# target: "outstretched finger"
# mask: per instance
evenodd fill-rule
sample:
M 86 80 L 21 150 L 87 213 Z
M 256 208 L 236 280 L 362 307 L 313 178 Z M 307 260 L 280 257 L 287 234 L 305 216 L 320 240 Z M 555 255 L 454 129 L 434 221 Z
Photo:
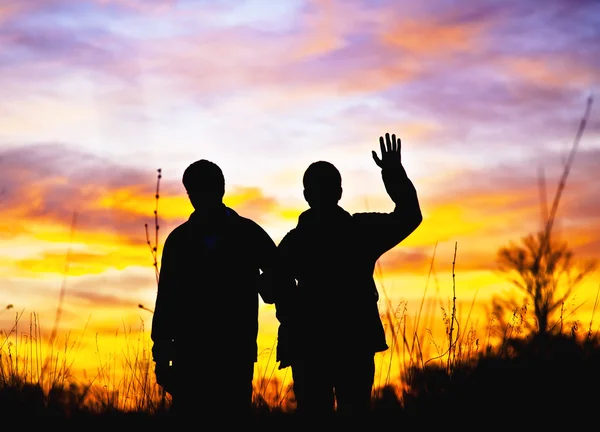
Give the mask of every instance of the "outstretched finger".
M 387 150 L 389 153 L 392 149 L 392 145 L 390 139 L 390 134 L 388 133 L 385 134 L 386 140 L 386 144 Z
M 392 151 L 395 152 L 397 151 L 396 134 L 392 134 Z
M 380 143 L 380 149 L 382 154 L 382 158 L 386 151 L 385 148 L 384 140 L 382 136 L 381 135 L 379 139 Z

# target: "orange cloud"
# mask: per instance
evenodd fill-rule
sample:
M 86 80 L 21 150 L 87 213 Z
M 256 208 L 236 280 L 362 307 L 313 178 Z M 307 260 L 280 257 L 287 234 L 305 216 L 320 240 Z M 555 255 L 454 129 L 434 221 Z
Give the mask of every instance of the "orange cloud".
M 531 191 L 525 189 L 520 191 L 509 190 L 493 192 L 473 191 L 462 194 L 459 200 L 450 195 L 446 200 L 432 203 L 424 202 L 424 219 L 422 224 L 413 235 L 406 242 L 411 245 L 425 245 L 434 243 L 438 241 L 451 241 L 458 238 L 486 237 L 504 235 L 516 228 L 518 231 L 524 227 L 523 223 L 531 224 L 531 214 L 539 214 L 535 197 L 531 195 Z M 534 222 L 539 225 L 541 219 L 537 218 Z
M 381 91 L 399 83 L 404 83 L 416 78 L 423 69 L 422 64 L 410 59 L 402 59 L 383 66 L 366 67 L 350 73 L 340 81 L 337 87 L 345 93 L 368 93 Z
M 332 0 L 310 1 L 309 3 L 314 7 L 314 12 L 305 16 L 305 35 L 303 36 L 306 40 L 300 47 L 297 54 L 299 58 L 314 57 L 321 55 L 330 53 L 345 46 L 343 31 L 340 29 L 339 22 L 336 18 L 336 5 Z
M 450 56 L 457 53 L 477 50 L 481 48 L 481 37 L 483 32 L 487 27 L 485 23 L 479 22 L 458 23 L 448 22 L 450 23 L 437 22 L 423 19 L 418 21 L 414 20 L 403 20 L 381 36 L 384 42 L 418 56 Z
M 109 191 L 103 195 L 98 197 L 96 203 L 90 203 L 90 209 L 107 210 L 116 211 L 128 215 L 148 216 L 153 214 L 155 208 L 157 203 L 154 194 L 148 194 L 148 190 L 147 185 L 128 185 Z M 164 220 L 179 219 L 188 215 L 193 211 L 188 198 L 186 195 L 178 195 L 160 194 L 158 201 L 158 213 L 160 218 Z
M 555 57 L 541 58 L 510 58 L 501 60 L 501 65 L 513 75 L 525 81 L 541 86 L 556 87 L 573 86 L 577 87 L 584 86 L 591 86 L 600 76 L 598 71 L 572 61 L 562 54 Z
M 67 251 L 61 252 L 43 251 L 38 256 L 14 260 L 14 275 L 19 275 L 41 277 L 48 274 L 52 275 L 66 273 L 72 276 L 90 275 L 102 273 L 110 269 L 123 270 L 132 266 L 147 266 L 151 262 L 149 249 L 145 249 L 142 242 L 137 246 L 125 246 L 115 243 L 111 251 L 106 246 L 100 251 L 95 252 L 89 245 L 85 244 L 85 238 L 81 239 L 86 250 L 67 253 Z
M 242 215 L 250 218 L 258 222 L 263 221 L 273 214 L 279 207 L 276 199 L 265 195 L 261 189 L 256 187 L 242 187 L 238 186 L 224 196 L 224 203 L 232 208 Z

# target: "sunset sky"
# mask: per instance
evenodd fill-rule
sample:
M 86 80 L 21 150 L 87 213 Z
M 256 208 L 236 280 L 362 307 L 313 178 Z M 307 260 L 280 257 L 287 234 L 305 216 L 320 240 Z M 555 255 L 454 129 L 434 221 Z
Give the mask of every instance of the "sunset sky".
M 110 338 L 125 328 L 149 327 L 151 314 L 137 305 L 153 308 L 157 285 L 143 225 L 148 224 L 152 235 L 157 169 L 162 169 L 159 205 L 159 251 L 167 233 L 192 212 L 181 182 L 182 171 L 194 160 L 205 158 L 220 164 L 226 179 L 226 204 L 259 222 L 277 243 L 305 208 L 300 180 L 308 164 L 319 159 L 333 162 L 342 173 L 344 194 L 340 204 L 351 212 L 393 210 L 371 156 L 381 134 L 392 132 L 402 138 L 403 163 L 419 194 L 425 220 L 413 235 L 381 259 L 383 275 L 377 282 L 393 304 L 407 300 L 409 314 L 415 314 L 425 290 L 444 304 L 452 297 L 452 262 L 456 244 L 456 298 L 465 310 L 476 297 L 483 326 L 491 297 L 511 286 L 496 270 L 496 250 L 541 227 L 539 176 L 543 171 L 549 199 L 553 196 L 590 94 L 595 100 L 558 212 L 557 231 L 581 258 L 600 258 L 600 71 L 600 2 L 593 0 L 482 0 L 477 2 L 380 0 L 195 1 L 155 0 L 0 0 L 0 206 L 0 329 L 11 331 L 17 313 L 23 312 L 23 332 L 32 312 L 39 314 L 44 332 L 52 328 L 63 282 L 65 287 L 60 329 L 89 337 L 80 354 L 87 367 L 95 368 L 94 335 Z M 585 303 L 577 312 L 586 327 L 600 280 L 598 271 L 585 280 L 569 308 Z M 276 326 L 272 306 L 261 305 L 260 349 L 271 347 Z M 434 278 L 427 280 L 435 250 Z

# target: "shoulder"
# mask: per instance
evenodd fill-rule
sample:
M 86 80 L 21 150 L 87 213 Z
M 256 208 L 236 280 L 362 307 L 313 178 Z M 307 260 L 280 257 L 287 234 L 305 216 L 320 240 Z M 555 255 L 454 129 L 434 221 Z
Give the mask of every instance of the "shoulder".
M 179 225 L 174 228 L 167 236 L 165 240 L 165 243 L 171 243 L 176 242 L 181 239 L 185 237 L 186 237 L 187 230 L 189 225 L 189 221 L 185 221 Z
M 246 216 L 243 216 L 233 210 L 228 208 L 228 213 L 229 211 L 228 217 L 231 223 L 235 224 L 240 227 L 244 229 L 251 230 L 256 230 L 260 231 L 264 229 L 254 220 Z
M 249 235 L 263 237 L 270 237 L 264 228 L 257 222 L 249 217 L 243 216 L 239 214 L 231 209 L 228 209 L 230 212 L 231 223 L 238 227 L 241 230 Z
M 296 244 L 298 236 L 298 228 L 295 227 L 290 230 L 284 235 L 279 243 L 279 247 L 281 248 L 285 248 L 290 246 L 291 245 Z

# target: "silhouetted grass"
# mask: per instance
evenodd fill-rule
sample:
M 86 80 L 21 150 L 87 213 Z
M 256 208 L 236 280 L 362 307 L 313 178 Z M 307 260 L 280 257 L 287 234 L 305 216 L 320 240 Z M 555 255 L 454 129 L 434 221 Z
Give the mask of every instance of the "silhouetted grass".
M 571 327 L 565 332 L 544 336 L 534 333 L 525 334 L 521 318 L 515 320 L 495 344 L 483 345 L 475 342 L 475 334 L 450 337 L 450 323 L 453 319 L 442 312 L 440 318 L 448 324 L 447 341 L 440 344 L 440 355 L 425 359 L 415 340 L 420 328 L 407 335 L 406 326 L 398 325 L 389 333 L 394 335 L 393 352 L 405 354 L 397 357 L 390 355 L 388 361 L 401 362 L 401 376 L 395 379 L 390 376 L 381 385 L 376 383 L 373 393 L 374 416 L 391 417 L 424 417 L 435 415 L 453 415 L 461 417 L 470 413 L 496 415 L 504 411 L 528 415 L 538 407 L 563 413 L 585 412 L 594 408 L 598 400 L 593 393 L 600 385 L 600 339 L 593 320 L 586 329 Z M 121 377 L 116 372 L 114 355 L 100 361 L 96 375 L 83 384 L 70 374 L 74 359 L 71 355 L 81 339 L 76 337 L 70 343 L 67 335 L 62 349 L 43 354 L 36 314 L 31 314 L 27 333 L 3 332 L 0 341 L 0 414 L 22 417 L 34 416 L 81 420 L 98 418 L 143 421 L 151 418 L 168 417 L 169 399 L 155 383 L 148 339 L 144 337 L 144 330 L 123 332 L 127 347 L 123 355 L 122 366 L 125 372 Z M 288 418 L 293 415 L 294 401 L 290 383 L 284 384 L 273 372 L 277 364 L 272 360 L 257 372 L 254 401 L 256 418 Z M 21 313 L 14 324 L 18 328 Z M 207 388 L 200 391 L 210 393 Z

